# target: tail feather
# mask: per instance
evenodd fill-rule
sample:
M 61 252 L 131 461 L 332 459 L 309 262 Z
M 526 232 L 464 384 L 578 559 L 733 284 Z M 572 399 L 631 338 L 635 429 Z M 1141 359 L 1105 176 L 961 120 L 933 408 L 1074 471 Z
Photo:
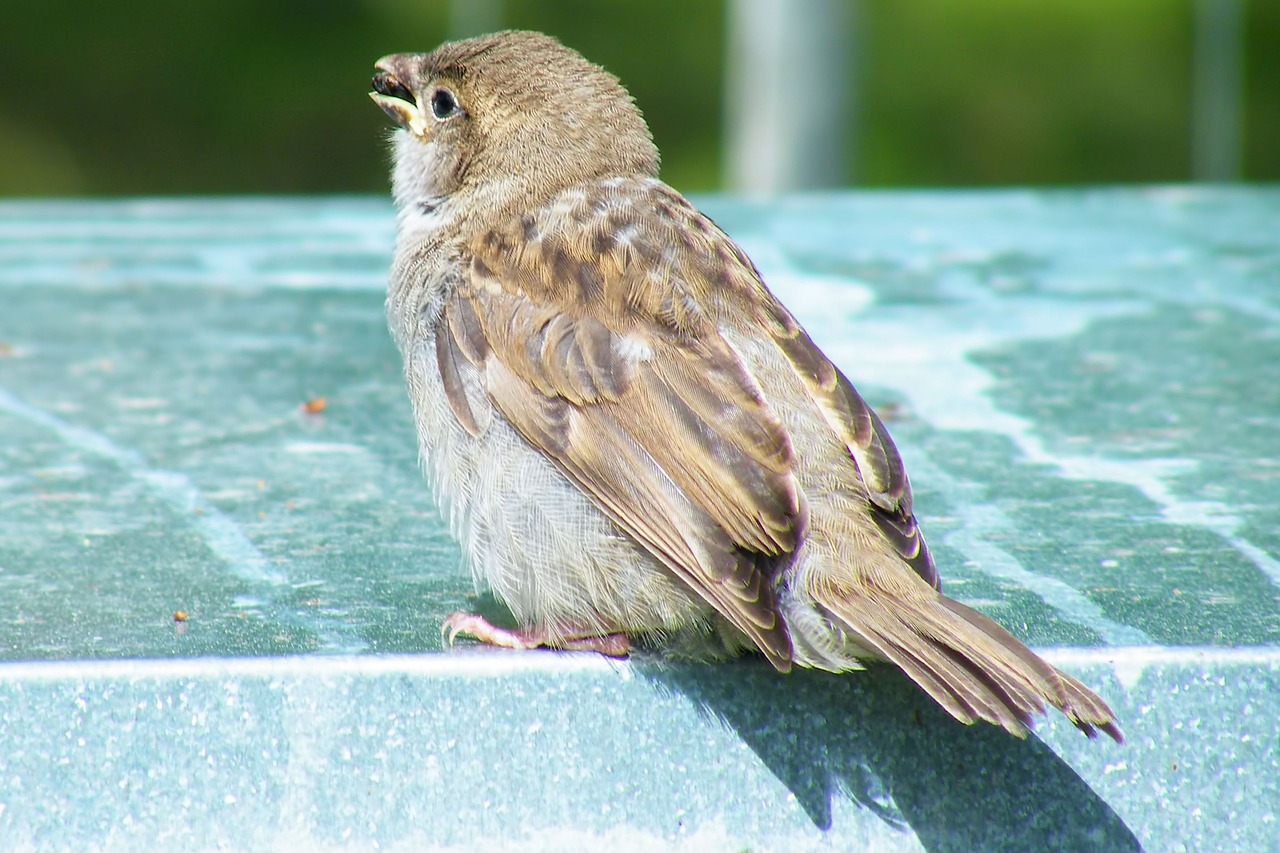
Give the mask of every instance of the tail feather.
M 989 623 L 1004 635 L 990 636 L 985 624 L 971 622 L 952 610 L 959 620 L 946 613 L 954 602 L 939 596 L 937 601 L 945 607 L 939 621 L 941 630 L 929 637 L 938 652 L 953 657 L 1002 687 L 1019 706 L 1030 714 L 1043 714 L 1045 702 L 1059 707 L 1066 700 L 1060 674 L 1019 643 L 1016 649 L 1007 644 L 1018 642 L 993 623 Z M 924 628 L 936 627 L 926 621 Z
M 1025 677 L 1030 685 L 1037 685 L 1047 693 L 1046 698 L 1057 707 L 1067 699 L 1061 673 L 1038 656 L 995 621 L 980 612 L 943 595 L 937 595 L 937 603 L 960 618 L 963 624 L 977 628 L 984 640 L 993 641 L 1025 667 Z
M 1076 679 L 1058 670 L 1039 657 L 996 622 L 983 614 L 945 596 L 939 595 L 938 602 L 1011 652 L 1026 666 L 1039 674 L 1047 683 L 1056 684 L 1056 689 L 1044 698 L 1058 708 L 1089 737 L 1095 736 L 1095 728 L 1104 732 L 1118 742 L 1123 742 L 1123 736 L 1115 721 L 1115 715 L 1104 700 Z
M 1002 725 L 1009 728 L 1003 721 L 1003 713 L 1011 713 L 1024 731 L 1033 727 L 1033 717 L 1045 711 L 1042 694 L 1011 676 L 1016 674 L 997 667 L 983 668 L 974 664 L 969 657 L 945 646 L 936 646 L 937 650 L 954 661 L 970 673 L 971 677 L 984 684 L 991 694 L 997 698 L 1002 715 Z
M 898 663 L 915 680 L 921 672 L 928 672 L 965 713 L 958 716 L 948 702 L 941 703 L 951 713 L 968 724 L 980 719 L 1000 726 L 1016 736 L 1025 737 L 1030 727 L 1030 717 L 1025 708 L 982 672 L 964 665 L 964 661 L 957 656 L 937 654 L 938 649 L 920 641 L 910 643 L 886 643 L 894 654 L 890 659 Z M 904 659 L 909 666 L 903 666 Z
M 870 652 L 896 664 L 951 715 L 968 724 L 980 719 L 1001 727 L 1018 737 L 1025 737 L 1036 715 L 1044 714 L 1046 704 L 1059 709 L 1090 738 L 1101 730 L 1120 743 L 1124 739 L 1107 704 L 1080 682 L 1052 667 L 990 618 L 930 589 L 927 594 L 893 599 L 891 607 L 869 592 L 833 594 L 817 601 L 850 635 L 850 639 Z
M 968 725 L 991 713 L 989 704 L 975 691 L 968 688 L 964 681 L 939 672 L 926 656 L 918 655 L 880 632 L 864 631 L 853 631 L 855 640 L 859 645 L 902 668 L 921 688 L 953 716 Z
M 1068 693 L 1068 701 L 1062 710 L 1074 724 L 1090 737 L 1096 737 L 1096 729 L 1106 734 L 1119 744 L 1124 742 L 1123 733 L 1116 723 L 1114 714 L 1105 701 L 1076 679 L 1064 673 L 1060 673 Z

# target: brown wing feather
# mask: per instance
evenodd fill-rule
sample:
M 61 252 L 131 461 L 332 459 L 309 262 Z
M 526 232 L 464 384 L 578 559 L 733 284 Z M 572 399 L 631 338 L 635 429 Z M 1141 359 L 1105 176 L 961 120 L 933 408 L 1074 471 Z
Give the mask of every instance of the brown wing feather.
M 487 395 L 513 426 L 581 488 L 609 517 L 752 640 L 780 670 L 790 667 L 792 648 L 786 626 L 777 610 L 775 583 L 780 563 L 796 546 L 805 524 L 794 478 L 791 441 L 745 366 L 686 288 L 697 273 L 663 257 L 663 246 L 679 243 L 691 258 L 718 251 L 712 234 L 685 234 L 671 214 L 616 222 L 639 202 L 609 204 L 610 191 L 602 186 L 597 197 L 585 195 L 483 235 L 471 245 L 473 259 L 465 285 L 454 294 L 437 329 L 439 357 L 448 392 L 459 355 L 477 369 Z M 471 408 L 448 394 L 456 416 L 466 427 Z
M 435 346 L 437 362 L 447 400 L 456 419 L 465 430 L 474 437 L 482 432 L 480 419 L 468 391 L 465 376 L 468 372 L 475 374 L 476 362 L 469 360 L 462 348 L 457 334 L 450 328 L 436 335 Z
M 940 589 L 940 578 L 913 513 L 911 489 L 903 461 L 881 420 L 846 378 L 824 354 L 784 306 L 769 291 L 751 260 L 712 221 L 690 209 L 688 214 L 716 237 L 717 249 L 712 263 L 703 265 L 702 278 L 717 284 L 712 298 L 754 318 L 757 327 L 768 334 L 789 363 L 829 427 L 844 444 L 857 467 L 866 492 L 868 513 L 893 548 L 933 589 Z
M 932 587 L 940 590 L 940 578 L 913 513 L 911 488 L 902 459 L 881 420 L 848 380 L 827 358 L 788 312 L 775 299 L 771 305 L 775 343 L 789 360 L 830 427 L 845 445 L 858 468 L 868 495 L 870 516 L 901 557 Z

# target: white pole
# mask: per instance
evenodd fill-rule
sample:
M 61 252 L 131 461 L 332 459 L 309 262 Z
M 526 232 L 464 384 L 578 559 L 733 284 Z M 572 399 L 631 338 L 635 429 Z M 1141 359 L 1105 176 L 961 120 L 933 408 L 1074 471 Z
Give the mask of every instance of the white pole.
M 1192 178 L 1202 181 L 1233 181 L 1241 178 L 1241 141 L 1244 118 L 1242 98 L 1243 54 L 1243 10 L 1241 0 L 1197 0 L 1194 33 L 1192 135 Z
M 765 194 L 846 184 L 853 159 L 849 123 L 853 113 L 852 57 L 853 9 L 849 0 L 730 0 L 728 5 L 725 95 L 725 184 L 730 191 Z

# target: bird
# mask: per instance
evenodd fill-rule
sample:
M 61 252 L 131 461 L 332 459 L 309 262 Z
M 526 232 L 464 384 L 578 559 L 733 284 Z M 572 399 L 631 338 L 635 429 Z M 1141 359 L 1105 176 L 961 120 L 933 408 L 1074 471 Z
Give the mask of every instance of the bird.
M 499 627 L 474 612 L 449 614 L 442 633 L 515 649 L 592 651 L 619 658 L 640 647 L 676 659 L 714 662 L 757 652 L 782 674 L 799 666 L 845 674 L 877 661 L 893 663 L 954 718 L 966 724 L 984 720 L 1022 738 L 1050 705 L 1086 734 L 1123 739 L 1112 709 L 1083 683 L 1050 665 L 989 617 L 943 594 L 937 569 L 917 523 L 904 463 L 881 419 L 768 288 L 752 260 L 726 233 L 659 177 L 659 152 L 636 102 L 615 76 L 551 36 L 525 31 L 504 31 L 442 44 L 431 52 L 391 54 L 375 62 L 370 96 L 395 124 L 390 139 L 396 236 L 386 300 L 388 326 L 401 356 L 423 469 L 475 579 L 510 610 L 516 628 Z

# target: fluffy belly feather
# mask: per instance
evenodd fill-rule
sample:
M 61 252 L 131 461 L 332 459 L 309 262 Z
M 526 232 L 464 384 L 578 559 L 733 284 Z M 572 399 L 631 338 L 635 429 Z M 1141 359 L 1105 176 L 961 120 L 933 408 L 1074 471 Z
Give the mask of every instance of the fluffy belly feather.
M 542 454 L 532 449 L 486 399 L 477 399 L 488 425 L 475 437 L 461 427 L 449 406 L 435 357 L 433 337 L 416 344 L 405 361 L 422 462 L 437 501 L 448 516 L 453 533 L 460 542 L 478 588 L 488 588 L 511 609 L 520 624 L 571 633 L 596 632 L 675 633 L 694 624 L 711 625 L 711 610 L 658 562 L 620 531 Z

